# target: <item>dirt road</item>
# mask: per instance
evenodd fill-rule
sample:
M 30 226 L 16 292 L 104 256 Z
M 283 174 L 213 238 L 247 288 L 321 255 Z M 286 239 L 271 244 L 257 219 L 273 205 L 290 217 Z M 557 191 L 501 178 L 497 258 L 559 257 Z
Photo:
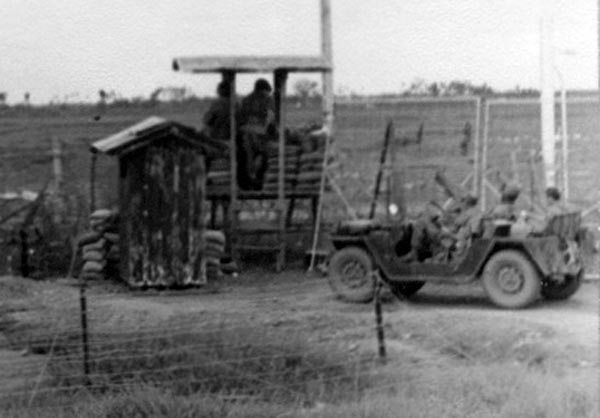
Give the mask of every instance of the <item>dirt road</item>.
M 578 376 L 582 372 L 593 385 L 598 365 L 599 329 L 598 315 L 599 283 L 586 283 L 570 300 L 559 302 L 540 302 L 527 309 L 514 311 L 498 309 L 489 302 L 480 286 L 445 286 L 428 284 L 409 301 L 399 301 L 387 294 L 383 306 L 387 349 L 390 359 L 427 364 L 438 363 L 448 367 L 456 361 L 465 361 L 469 364 L 541 364 L 552 369 L 570 370 Z M 373 304 L 349 304 L 335 299 L 325 278 L 307 278 L 300 270 L 278 275 L 257 271 L 223 282 L 209 289 L 178 291 L 130 291 L 118 286 L 94 285 L 88 290 L 88 316 L 91 338 L 103 342 L 124 332 L 150 332 L 160 336 L 179 330 L 205 332 L 216 325 L 223 327 L 249 326 L 273 332 L 274 337 L 296 333 L 320 344 L 335 344 L 353 352 L 377 353 Z M 0 337 L 5 333 L 6 338 L 0 346 L 0 394 L 17 387 L 31 386 L 45 368 L 48 355 L 31 353 L 29 347 L 34 339 L 50 340 L 67 336 L 79 338 L 79 296 L 73 282 L 37 282 L 14 278 L 0 278 L 0 290 L 13 289 L 17 284 L 18 291 L 3 295 L 4 311 L 0 313 Z
M 467 286 L 427 285 L 409 301 L 398 301 L 392 296 L 387 297 L 384 306 L 384 320 L 396 333 L 413 332 L 418 324 L 422 324 L 418 332 L 426 335 L 428 327 L 439 330 L 440 324 L 462 322 L 476 332 L 497 328 L 500 334 L 503 329 L 540 330 L 551 336 L 551 343 L 567 350 L 576 347 L 572 355 L 587 364 L 598 364 L 599 330 L 599 282 L 588 282 L 569 300 L 557 302 L 541 301 L 526 309 L 518 310 L 505 310 L 497 308 L 489 302 L 479 284 Z M 334 321 L 353 321 L 356 326 L 363 325 L 367 330 L 373 326 L 373 308 L 371 304 L 350 304 L 337 300 L 330 290 L 325 278 L 306 278 L 302 272 L 292 272 L 279 276 L 256 271 L 223 286 L 215 293 L 193 292 L 152 294 L 147 292 L 99 298 L 96 302 L 117 312 L 132 310 L 146 313 L 147 317 L 166 318 L 173 315 L 205 312 L 247 316 L 266 323 L 277 321 L 308 322 L 324 317 Z

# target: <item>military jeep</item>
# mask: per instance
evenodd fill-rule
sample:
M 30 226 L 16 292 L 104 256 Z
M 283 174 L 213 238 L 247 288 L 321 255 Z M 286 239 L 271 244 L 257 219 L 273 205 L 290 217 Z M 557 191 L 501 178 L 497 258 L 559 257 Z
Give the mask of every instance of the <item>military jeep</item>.
M 329 261 L 328 280 L 333 290 L 339 298 L 351 302 L 369 302 L 374 296 L 376 273 L 388 285 L 392 293 L 401 298 L 409 297 L 421 289 L 426 282 L 465 284 L 480 280 L 489 299 L 496 305 L 502 308 L 514 309 L 527 307 L 541 296 L 547 299 L 566 299 L 573 295 L 580 287 L 584 271 L 578 243 L 578 234 L 581 224 L 581 216 L 578 212 L 554 216 L 544 229 L 537 232 L 521 228 L 515 222 L 487 219 L 483 220 L 483 232 L 478 236 L 473 236 L 469 246 L 460 258 L 437 261 L 429 260 L 406 262 L 401 257 L 409 251 L 413 224 L 409 222 L 394 224 L 387 224 L 369 220 L 362 220 L 340 223 L 332 237 L 335 251 Z

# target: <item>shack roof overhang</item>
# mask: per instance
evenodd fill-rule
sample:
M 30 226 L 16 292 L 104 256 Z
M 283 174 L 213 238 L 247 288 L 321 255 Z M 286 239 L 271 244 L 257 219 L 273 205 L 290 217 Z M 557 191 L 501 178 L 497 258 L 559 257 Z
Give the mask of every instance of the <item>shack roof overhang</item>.
M 245 73 L 262 73 L 279 71 L 292 72 L 328 72 L 332 71 L 332 65 L 324 58 L 320 56 L 200 56 L 196 57 L 181 57 L 173 59 L 173 70 L 190 73 L 209 73 L 222 72 Z
M 117 133 L 92 143 L 90 147 L 91 152 L 96 153 L 103 153 L 109 155 L 121 156 L 149 145 L 153 141 L 170 137 L 175 140 L 179 140 L 193 147 L 197 148 L 206 154 L 212 155 L 222 152 L 225 145 L 214 140 L 193 128 L 173 121 L 170 121 L 160 117 L 152 116 L 136 124 Z

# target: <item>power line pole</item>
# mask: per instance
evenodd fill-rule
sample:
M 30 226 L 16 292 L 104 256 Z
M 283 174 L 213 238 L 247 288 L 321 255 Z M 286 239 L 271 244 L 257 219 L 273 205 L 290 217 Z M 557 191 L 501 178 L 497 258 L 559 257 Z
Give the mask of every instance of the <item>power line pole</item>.
M 543 16 L 541 21 L 540 30 L 541 54 L 540 52 L 541 94 L 541 129 L 542 151 L 544 170 L 544 174 L 545 187 L 556 185 L 555 148 L 555 122 L 553 68 L 553 49 L 552 20 L 550 14 L 547 10 L 543 10 Z

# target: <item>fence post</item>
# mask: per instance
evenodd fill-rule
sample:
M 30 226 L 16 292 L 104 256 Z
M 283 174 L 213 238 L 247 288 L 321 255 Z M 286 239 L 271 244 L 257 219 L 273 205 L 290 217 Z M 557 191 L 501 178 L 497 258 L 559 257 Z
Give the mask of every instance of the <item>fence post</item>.
M 59 196 L 61 192 L 63 180 L 63 160 L 62 162 L 63 154 L 62 143 L 57 137 L 53 136 L 51 138 L 52 154 L 53 166 L 54 186 L 54 190 L 55 196 Z
M 95 185 L 96 169 L 96 165 L 97 155 L 94 151 L 91 156 L 90 175 L 90 185 L 89 189 L 90 193 L 90 214 L 95 210 L 96 203 L 95 194 Z
M 86 284 L 85 278 L 80 278 L 80 290 L 79 294 L 80 298 L 80 308 L 81 330 L 82 345 L 83 357 L 83 369 L 85 385 L 88 386 L 91 384 L 89 377 L 90 372 L 89 361 L 89 353 L 88 332 L 87 309 Z
M 53 188 L 52 192 L 53 196 L 52 202 L 54 206 L 53 215 L 53 219 L 56 224 L 61 223 L 63 220 L 62 215 L 64 215 L 64 204 L 62 191 L 63 185 L 63 145 L 61 140 L 52 135 L 51 140 L 52 172 L 53 170 Z
M 378 349 L 379 359 L 382 364 L 386 364 L 386 350 L 383 323 L 382 309 L 381 302 L 381 291 L 383 284 L 380 276 L 377 271 L 373 273 L 376 281 L 375 296 L 375 306 L 376 328 L 378 344 Z

